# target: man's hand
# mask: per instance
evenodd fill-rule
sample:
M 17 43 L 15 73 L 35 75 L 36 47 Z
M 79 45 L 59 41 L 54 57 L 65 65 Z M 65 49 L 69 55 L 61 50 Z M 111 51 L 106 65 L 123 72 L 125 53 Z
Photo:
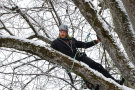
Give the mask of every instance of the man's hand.
M 97 40 L 99 42 L 101 42 L 101 40 L 98 36 L 99 35 L 95 35 L 97 36 Z

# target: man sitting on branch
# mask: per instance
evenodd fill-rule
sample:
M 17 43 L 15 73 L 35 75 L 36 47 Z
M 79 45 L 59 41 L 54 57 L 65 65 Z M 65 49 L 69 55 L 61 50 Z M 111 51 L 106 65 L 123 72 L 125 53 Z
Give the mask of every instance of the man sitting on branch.
M 91 68 L 98 71 L 99 72 L 103 74 L 106 78 L 110 78 L 117 82 L 117 83 L 121 85 L 123 84 L 125 80 L 124 79 L 120 80 L 117 80 L 109 74 L 109 72 L 105 69 L 104 69 L 102 65 L 96 62 L 90 58 L 85 55 L 87 54 L 80 54 L 77 50 L 77 48 L 88 48 L 93 46 L 99 43 L 100 41 L 99 39 L 91 41 L 92 42 L 87 42 L 77 41 L 75 38 L 69 37 L 68 32 L 68 27 L 67 25 L 63 25 L 63 24 L 59 26 L 59 37 L 52 42 L 51 47 L 71 57 L 76 59 L 77 60 L 82 62 L 86 64 Z

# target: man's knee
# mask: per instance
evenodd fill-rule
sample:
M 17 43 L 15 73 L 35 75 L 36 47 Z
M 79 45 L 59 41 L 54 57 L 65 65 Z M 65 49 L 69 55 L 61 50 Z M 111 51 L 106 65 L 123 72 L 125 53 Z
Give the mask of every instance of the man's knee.
M 96 62 L 90 58 L 86 57 L 87 61 L 86 59 L 86 63 L 92 68 L 98 70 L 103 69 L 103 66 L 100 64 Z
M 103 66 L 102 65 L 98 63 L 97 66 L 98 69 L 103 69 Z

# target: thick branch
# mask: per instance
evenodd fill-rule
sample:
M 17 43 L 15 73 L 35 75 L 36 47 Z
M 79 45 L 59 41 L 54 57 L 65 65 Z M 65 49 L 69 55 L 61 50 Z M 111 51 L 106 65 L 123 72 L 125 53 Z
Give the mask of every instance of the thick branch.
M 26 40 L 25 38 L 25 40 L 17 39 L 14 37 L 6 37 L 0 36 L 0 47 L 12 48 L 16 49 L 20 51 L 24 51 L 30 53 L 39 57 L 42 59 L 46 60 L 52 63 L 55 63 L 59 65 L 68 70 L 72 65 L 73 58 L 72 60 L 71 58 L 66 56 L 61 53 L 54 50 L 48 47 L 46 47 L 36 44 L 32 43 L 30 40 Z M 101 85 L 101 90 L 121 90 L 122 88 L 122 87 L 118 85 L 113 83 L 112 81 L 112 83 L 106 80 L 104 76 L 100 75 L 100 73 L 96 72 L 96 73 L 91 69 L 89 69 L 85 66 L 80 64 L 79 62 L 75 62 L 74 67 L 72 71 L 76 74 L 89 81 L 91 81 L 95 84 L 97 84 Z M 109 80 L 111 80 L 110 78 Z M 98 76 L 99 75 L 101 76 Z
M 132 24 L 134 30 L 135 32 L 135 0 L 122 0 L 122 1 L 127 12 Z

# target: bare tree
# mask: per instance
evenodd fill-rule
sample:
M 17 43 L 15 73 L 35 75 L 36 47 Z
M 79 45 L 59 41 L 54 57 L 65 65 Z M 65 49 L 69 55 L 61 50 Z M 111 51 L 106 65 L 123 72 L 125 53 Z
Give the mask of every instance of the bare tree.
M 98 59 L 96 56 L 97 61 L 102 63 L 104 65 L 103 61 L 105 61 L 105 65 L 108 70 L 113 71 L 112 74 L 116 74 L 113 76 L 123 77 L 126 81 L 125 85 L 132 88 L 135 88 L 135 51 L 134 52 L 135 45 L 134 22 L 135 18 L 131 11 L 134 10 L 133 1 L 127 0 L 128 1 L 120 0 L 102 0 L 102 4 L 99 8 L 99 0 L 94 0 L 89 1 L 85 0 L 28 0 L 27 2 L 24 0 L 20 1 L 12 0 L 1 0 L 0 5 L 0 56 L 0 73 L 1 79 L 0 88 L 4 90 L 6 89 L 9 90 L 45 90 L 51 88 L 57 90 L 57 89 L 64 90 L 62 89 L 69 90 L 77 90 L 83 87 L 83 79 L 87 80 L 94 84 L 99 84 L 101 90 L 121 90 L 124 86 L 117 85 L 112 79 L 112 83 L 108 80 L 102 75 L 79 62 L 57 51 L 53 50 L 50 46 L 51 42 L 58 36 L 58 27 L 62 22 L 68 25 L 70 30 L 70 34 L 79 40 L 85 41 L 85 37 L 86 37 L 88 33 L 91 33 L 91 38 L 88 40 L 95 39 L 96 34 L 101 38 L 102 45 L 86 50 L 88 53 L 93 50 L 97 53 Z M 74 84 L 71 82 L 67 72 L 72 71 L 72 75 Z M 105 17 L 106 13 L 107 11 L 109 16 Z M 95 1 L 98 3 L 95 6 Z M 132 4 L 132 7 L 127 6 Z M 107 62 L 113 62 L 111 64 Z M 109 18 L 110 22 L 107 19 Z

